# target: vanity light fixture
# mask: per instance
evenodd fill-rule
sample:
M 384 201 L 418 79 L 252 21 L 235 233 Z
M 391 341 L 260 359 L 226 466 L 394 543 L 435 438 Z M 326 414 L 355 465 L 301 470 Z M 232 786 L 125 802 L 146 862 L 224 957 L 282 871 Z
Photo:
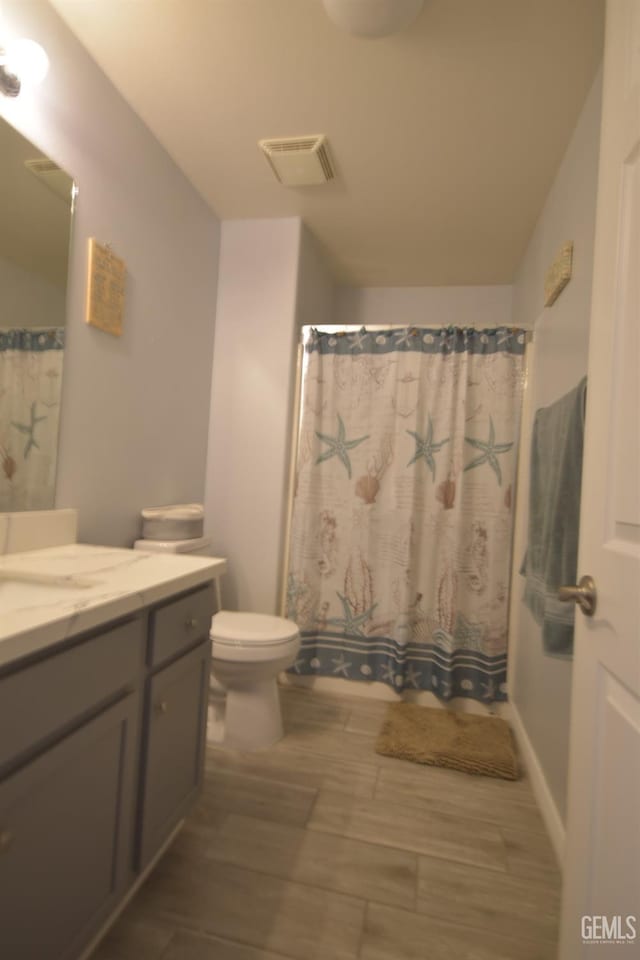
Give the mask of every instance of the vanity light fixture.
M 9 42 L 5 48 L 0 47 L 0 92 L 9 97 L 17 97 L 22 89 L 36 85 L 43 80 L 49 70 L 49 58 L 41 45 L 32 40 L 24 38 Z

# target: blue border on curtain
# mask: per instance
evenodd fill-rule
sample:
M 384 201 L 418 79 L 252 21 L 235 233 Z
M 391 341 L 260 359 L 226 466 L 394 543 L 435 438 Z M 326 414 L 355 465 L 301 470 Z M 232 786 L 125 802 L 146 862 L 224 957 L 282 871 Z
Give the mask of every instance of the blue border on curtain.
M 471 649 L 447 649 L 447 645 L 407 643 L 403 644 L 386 637 L 346 635 L 315 630 L 301 632 L 301 648 L 297 659 L 289 672 L 299 675 L 330 676 L 361 682 L 379 681 L 399 691 L 406 690 L 430 691 L 443 701 L 460 697 L 489 702 L 507 701 L 507 653 L 492 657 Z
M 329 354 L 350 355 L 361 353 L 380 355 L 398 351 L 434 354 L 466 353 L 484 355 L 500 353 L 524 355 L 526 347 L 526 334 L 523 329 L 504 327 L 481 329 L 470 327 L 447 327 L 440 329 L 430 329 L 411 327 L 368 331 L 363 326 L 359 331 L 330 333 L 313 329 L 305 348 L 308 353 L 316 351 L 323 355 Z
M 31 352 L 43 352 L 49 350 L 63 350 L 65 342 L 65 331 L 63 327 L 30 329 L 29 328 L 0 330 L 0 352 L 13 350 Z

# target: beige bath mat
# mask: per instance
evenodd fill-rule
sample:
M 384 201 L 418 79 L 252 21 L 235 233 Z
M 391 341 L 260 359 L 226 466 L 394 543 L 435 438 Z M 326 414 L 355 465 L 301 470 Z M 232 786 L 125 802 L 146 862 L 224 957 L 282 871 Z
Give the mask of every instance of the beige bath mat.
M 389 706 L 385 721 L 376 743 L 377 753 L 425 764 L 446 767 L 465 772 L 514 780 L 520 777 L 513 738 L 509 725 L 500 718 L 458 713 L 442 709 L 424 707 L 406 703 L 397 703 Z

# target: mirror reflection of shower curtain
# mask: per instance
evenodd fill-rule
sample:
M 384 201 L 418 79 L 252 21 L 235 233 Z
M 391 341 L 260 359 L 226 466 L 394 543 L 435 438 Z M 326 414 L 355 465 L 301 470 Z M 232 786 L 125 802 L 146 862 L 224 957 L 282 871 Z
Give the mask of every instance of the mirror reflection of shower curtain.
M 49 509 L 54 506 L 62 363 L 64 352 L 64 328 L 0 329 L 0 511 Z
M 506 662 L 513 489 L 524 374 L 525 332 L 518 329 L 411 329 L 334 334 L 311 331 L 306 339 L 287 589 L 287 612 L 300 626 L 303 644 L 292 673 L 381 681 L 397 690 L 429 690 L 444 700 L 464 696 L 487 702 L 506 699 Z

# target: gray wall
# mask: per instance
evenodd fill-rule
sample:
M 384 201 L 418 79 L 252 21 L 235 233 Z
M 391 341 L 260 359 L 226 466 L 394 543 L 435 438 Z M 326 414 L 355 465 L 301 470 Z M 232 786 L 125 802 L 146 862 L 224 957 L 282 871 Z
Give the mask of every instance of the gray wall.
M 529 456 L 532 420 L 536 408 L 550 404 L 574 387 L 586 372 L 587 364 L 596 203 L 602 78 L 599 74 L 587 99 L 572 138 L 515 279 L 513 298 L 513 324 L 534 327 L 534 344 L 523 427 L 515 537 L 510 639 L 510 695 L 537 757 L 559 817 L 565 820 L 572 667 L 571 660 L 544 655 L 539 628 L 521 601 L 524 584 L 517 572 L 526 544 Z M 552 308 L 543 309 L 544 276 L 561 245 L 571 239 L 574 243 L 573 277 Z
M 57 498 L 57 505 L 78 507 L 80 540 L 126 546 L 138 535 L 138 512 L 143 505 L 203 499 L 220 224 L 210 210 L 47 3 L 37 0 L 3 0 L 2 11 L 7 30 L 40 41 L 50 56 L 51 70 L 43 85 L 13 101 L 0 97 L 0 114 L 76 178 L 79 192 L 73 228 Z M 110 242 L 127 264 L 128 272 L 124 335 L 118 340 L 84 324 L 87 238 Z

